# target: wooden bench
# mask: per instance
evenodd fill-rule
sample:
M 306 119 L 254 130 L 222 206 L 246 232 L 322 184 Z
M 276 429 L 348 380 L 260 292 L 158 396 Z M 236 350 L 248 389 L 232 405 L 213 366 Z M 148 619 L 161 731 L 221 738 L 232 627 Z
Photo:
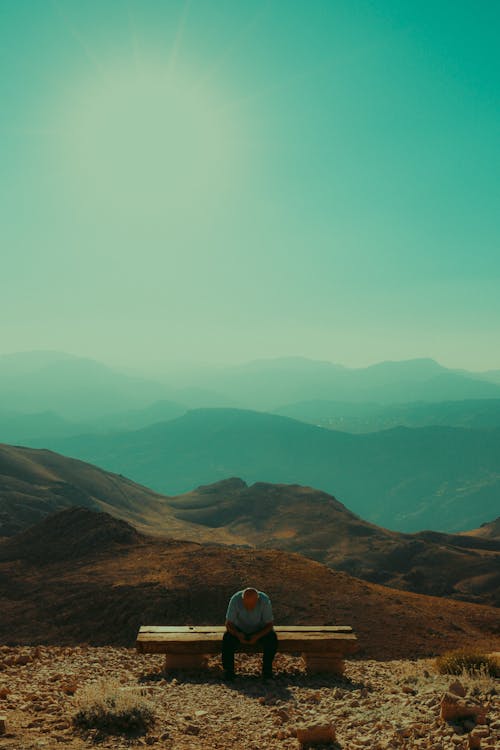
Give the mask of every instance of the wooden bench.
M 136 648 L 138 652 L 153 654 L 164 653 L 166 656 L 165 669 L 200 669 L 205 667 L 208 656 L 221 653 L 222 638 L 225 631 L 225 626 L 141 626 L 137 637 Z M 305 660 L 308 673 L 324 672 L 342 674 L 344 670 L 344 657 L 357 650 L 357 638 L 350 626 L 274 626 L 278 639 L 278 651 L 283 653 L 300 654 Z M 251 653 L 259 653 L 259 645 L 241 644 L 239 651 Z

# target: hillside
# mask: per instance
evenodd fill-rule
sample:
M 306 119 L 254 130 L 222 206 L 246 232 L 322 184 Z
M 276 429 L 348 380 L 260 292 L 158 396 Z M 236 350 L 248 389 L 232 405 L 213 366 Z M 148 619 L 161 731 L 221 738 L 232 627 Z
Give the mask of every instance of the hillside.
M 0 446 L 0 503 L 1 535 L 8 536 L 57 510 L 74 506 L 107 511 L 116 518 L 133 524 L 140 532 L 186 540 L 279 549 L 296 552 L 363 579 L 406 590 L 498 605 L 500 588 L 499 573 L 500 545 L 498 540 L 477 535 L 461 536 L 427 532 L 416 534 L 402 534 L 373 525 L 354 514 L 331 495 L 309 487 L 258 482 L 248 487 L 242 479 L 234 478 L 197 488 L 186 494 L 172 497 L 161 496 L 121 476 L 106 472 L 88 464 L 47 451 Z
M 198 409 L 176 419 L 140 430 L 49 441 L 48 447 L 126 475 L 164 494 L 176 494 L 232 476 L 239 476 L 249 483 L 261 481 L 313 486 L 333 494 L 353 511 L 374 523 L 404 532 L 412 532 L 430 528 L 449 533 L 474 528 L 497 515 L 500 490 L 500 428 L 477 430 L 436 426 L 417 429 L 399 428 L 361 435 L 330 430 L 276 415 L 235 409 Z
M 178 519 L 226 531 L 257 548 L 273 548 L 296 552 L 363 579 L 400 589 L 485 603 L 500 607 L 500 540 L 484 536 L 449 535 L 435 532 L 404 534 L 390 531 L 367 522 L 352 513 L 332 496 L 309 487 L 258 482 L 249 487 L 240 479 L 232 479 L 197 489 L 167 501 Z
M 131 522 L 138 528 L 160 526 L 163 533 L 189 538 L 210 539 L 215 535 L 208 530 L 198 526 L 191 528 L 189 523 L 178 521 L 165 505 L 162 496 L 147 488 L 137 484 L 123 476 L 104 471 L 90 464 L 63 456 L 47 450 L 25 448 L 0 444 L 0 537 L 13 535 L 56 511 L 75 506 L 81 506 L 96 510 L 107 510 L 116 516 Z M 215 534 L 216 539 L 224 539 L 224 534 Z
M 500 516 L 493 521 L 482 524 L 480 527 L 472 531 L 464 532 L 464 534 L 483 538 L 487 539 L 500 540 Z
M 67 644 L 78 643 L 132 645 L 140 623 L 172 624 L 181 622 L 203 624 L 223 622 L 228 597 L 244 584 L 252 583 L 271 594 L 277 622 L 285 624 L 350 623 L 360 637 L 360 655 L 380 659 L 430 655 L 471 641 L 476 647 L 494 650 L 499 646 L 498 610 L 488 607 L 396 591 L 361 581 L 295 554 L 278 551 L 233 549 L 229 547 L 147 538 L 106 515 L 81 508 L 67 510 L 50 517 L 29 531 L 0 544 L 0 591 L 2 611 L 0 638 L 6 644 L 26 643 Z

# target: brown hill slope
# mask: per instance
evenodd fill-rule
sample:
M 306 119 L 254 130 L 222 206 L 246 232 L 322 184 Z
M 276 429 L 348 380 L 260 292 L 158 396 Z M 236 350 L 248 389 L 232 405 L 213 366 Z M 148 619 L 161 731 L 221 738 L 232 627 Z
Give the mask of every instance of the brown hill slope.
M 500 605 L 500 540 L 432 532 L 405 534 L 387 530 L 365 521 L 351 512 L 331 495 L 313 488 L 294 485 L 259 483 L 248 486 L 240 479 L 234 479 L 195 489 L 189 493 L 167 500 L 179 520 L 225 530 L 252 545 L 262 548 L 275 548 L 296 552 L 366 580 L 416 592 Z
M 105 513 L 79 508 L 59 512 L 28 531 L 0 543 L 0 639 L 5 643 L 56 643 L 133 644 L 138 626 L 145 622 L 158 624 L 223 622 L 227 600 L 236 589 L 252 582 L 272 596 L 276 621 L 285 624 L 351 624 L 360 636 L 361 655 L 381 659 L 430 655 L 456 646 L 471 645 L 491 650 L 500 649 L 500 623 L 497 610 L 489 607 L 396 591 L 361 581 L 295 554 L 271 550 L 249 550 L 145 537 Z
M 307 487 L 259 482 L 249 486 L 239 478 L 224 480 L 176 497 L 162 496 L 121 476 L 49 451 L 0 445 L 0 536 L 14 533 L 54 511 L 77 505 L 107 512 L 134 525 L 138 530 L 150 534 L 200 542 L 213 541 L 222 543 L 280 549 L 296 552 L 363 579 L 406 590 L 490 604 L 500 605 L 500 541 L 488 538 L 427 532 L 404 534 L 387 530 L 364 521 L 327 493 Z
M 493 539 L 500 540 L 500 516 L 494 520 L 488 523 L 484 523 L 478 528 L 464 533 L 464 535 L 468 535 L 480 537 L 489 539 Z
M 225 540 L 224 532 L 211 532 L 208 528 L 196 527 L 177 519 L 165 504 L 163 496 L 118 474 L 102 470 L 88 463 L 61 455 L 52 451 L 0 444 L 0 536 L 8 537 L 28 527 L 54 512 L 70 507 L 81 506 L 96 510 L 104 510 L 135 525 L 139 529 L 191 539 L 209 539 L 213 537 Z

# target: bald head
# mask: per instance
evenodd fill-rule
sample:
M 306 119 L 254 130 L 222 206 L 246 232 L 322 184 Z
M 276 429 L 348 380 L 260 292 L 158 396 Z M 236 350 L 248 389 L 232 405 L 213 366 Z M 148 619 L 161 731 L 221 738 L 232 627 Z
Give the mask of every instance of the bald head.
M 254 609 L 257 603 L 259 598 L 259 594 L 256 588 L 249 587 L 243 590 L 243 602 L 246 609 L 250 610 Z

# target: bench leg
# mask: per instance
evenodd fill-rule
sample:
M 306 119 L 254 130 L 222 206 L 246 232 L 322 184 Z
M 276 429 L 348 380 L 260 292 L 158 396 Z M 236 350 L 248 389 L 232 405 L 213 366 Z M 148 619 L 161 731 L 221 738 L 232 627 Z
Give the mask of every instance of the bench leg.
M 183 669 L 194 670 L 200 670 L 206 668 L 207 664 L 207 656 L 203 654 L 168 654 L 167 652 L 165 659 L 165 671 L 167 672 L 171 670 Z
M 343 658 L 339 655 L 330 655 L 322 653 L 303 653 L 302 655 L 306 664 L 307 673 L 329 673 L 341 675 L 344 673 L 345 665 Z

